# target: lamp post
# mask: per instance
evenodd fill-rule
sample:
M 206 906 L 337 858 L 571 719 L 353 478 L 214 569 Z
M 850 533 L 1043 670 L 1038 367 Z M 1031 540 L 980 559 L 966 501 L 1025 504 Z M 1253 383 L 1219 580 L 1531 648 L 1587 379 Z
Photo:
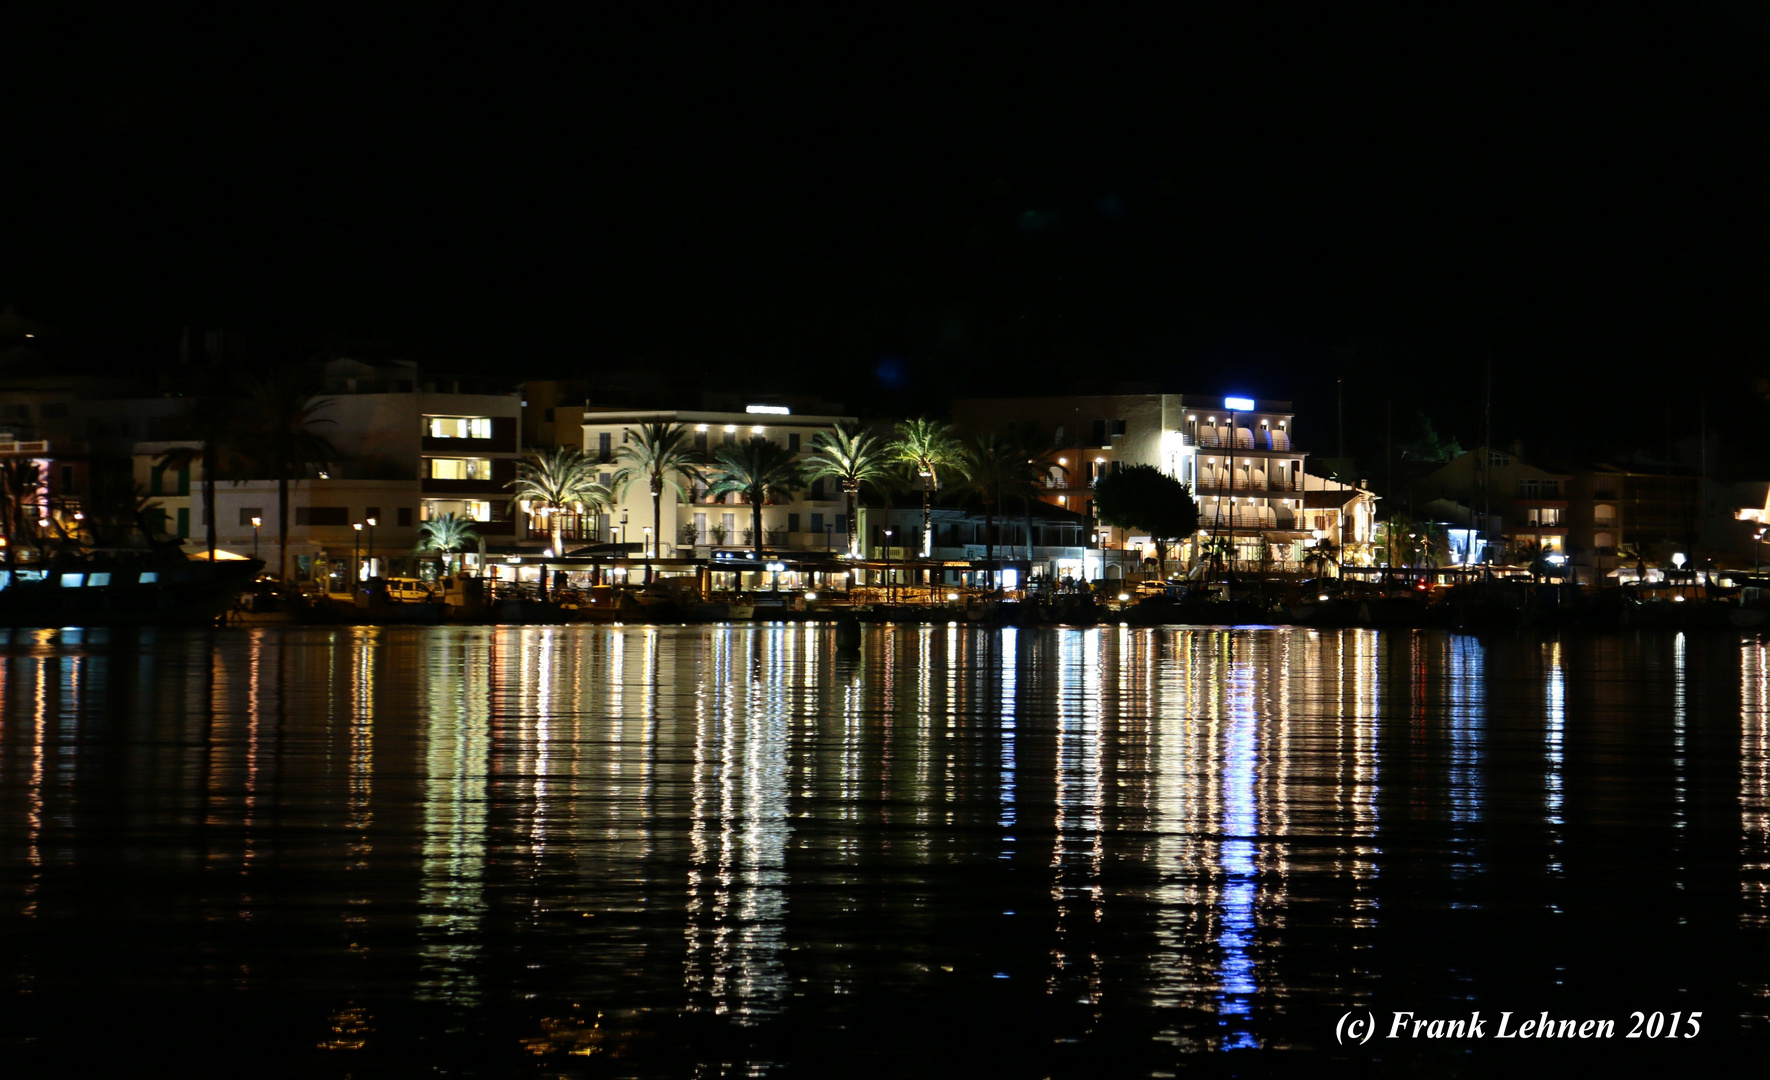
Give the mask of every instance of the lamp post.
M 1767 532 L 1770 528 L 1759 528 L 1754 535 L 1754 577 L 1758 576 L 1761 565 L 1762 543 Z
M 259 555 L 259 549 L 260 529 L 262 522 L 262 517 L 258 516 L 254 516 L 250 519 L 254 532 L 254 541 L 253 556 L 256 560 Z
M 356 592 L 359 579 L 360 563 L 360 548 L 363 525 L 359 523 L 353 523 L 353 557 L 351 565 L 351 590 L 353 597 Z
M 887 528 L 883 531 L 886 538 L 885 550 L 887 605 L 893 602 L 893 572 L 891 566 L 891 546 L 894 529 Z
M 644 581 L 647 586 L 652 583 L 652 569 L 650 562 L 653 556 L 653 526 L 647 525 L 642 527 L 643 536 L 642 553 L 646 561 L 644 575 Z
M 368 527 L 367 550 L 367 561 L 369 565 L 369 576 L 372 580 L 376 576 L 374 572 L 374 545 L 373 541 L 374 529 L 378 520 L 374 517 L 367 517 L 366 522 Z

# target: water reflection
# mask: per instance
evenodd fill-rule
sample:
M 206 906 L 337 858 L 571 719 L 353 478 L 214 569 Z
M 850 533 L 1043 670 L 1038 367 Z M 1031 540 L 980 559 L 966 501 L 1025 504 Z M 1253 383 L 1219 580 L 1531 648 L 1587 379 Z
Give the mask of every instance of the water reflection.
M 1759 640 L 1748 642 L 1740 652 L 1741 727 L 1739 753 L 1739 778 L 1741 925 L 1757 936 L 1770 930 L 1770 647 Z M 1766 1010 L 1770 1008 L 1770 980 L 1761 969 L 1746 976 L 1744 989 L 1758 1006 L 1744 1017 L 1746 1028 L 1761 1033 L 1767 1027 Z
M 1439 934 L 1440 926 L 1491 928 L 1494 910 L 1630 901 L 1582 884 L 1616 873 L 1592 823 L 1629 807 L 1628 856 L 1726 887 L 1677 890 L 1678 916 L 1737 925 L 1739 945 L 1762 948 L 1770 929 L 1770 673 L 1763 643 L 1658 638 L 1656 664 L 1610 664 L 1587 643 L 1344 630 L 869 628 L 859 655 L 839 654 L 825 629 L 760 626 L 302 630 L 155 636 L 127 643 L 16 638 L 0 665 L 0 776 L 5 912 L 35 932 L 33 951 L 8 960 L 15 986 L 53 1002 L 92 992 L 181 994 L 216 987 L 312 1021 L 302 1044 L 364 1054 L 408 1028 L 413 1062 L 436 1063 L 417 1032 L 510 1030 L 509 1052 L 564 1055 L 646 1043 L 666 1017 L 688 1017 L 735 1071 L 758 1071 L 812 1033 L 913 1060 L 908 1031 L 977 1025 L 1049 1046 L 1137 1047 L 1157 1073 L 1185 1052 L 1321 1044 L 1321 1016 L 1370 1004 L 1401 980 L 1420 1004 L 1499 1002 L 1523 978 L 1489 952 L 1493 934 Z M 1718 777 L 1729 794 L 1722 870 L 1688 856 L 1699 812 Z M 1724 763 L 1701 757 L 1705 702 L 1738 694 L 1739 740 L 1726 730 Z M 1579 972 L 1573 943 L 1539 941 L 1543 970 Z M 1742 978 L 1746 1019 L 1761 1022 L 1770 988 L 1758 972 Z M 145 903 L 127 911 L 92 881 L 125 882 Z M 1699 911 L 1721 891 L 1743 904 Z

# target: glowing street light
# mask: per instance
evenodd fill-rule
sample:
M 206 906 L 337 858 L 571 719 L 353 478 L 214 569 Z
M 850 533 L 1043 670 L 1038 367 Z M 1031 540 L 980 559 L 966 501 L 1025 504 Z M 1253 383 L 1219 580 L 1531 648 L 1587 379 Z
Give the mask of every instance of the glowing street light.
M 367 561 L 371 580 L 376 576 L 374 572 L 374 529 L 378 520 L 374 517 L 369 517 L 365 519 L 368 527 L 367 554 Z
M 887 528 L 883 531 L 887 541 L 885 554 L 887 585 L 887 603 L 890 604 L 893 600 L 893 592 L 894 578 L 891 566 L 891 545 L 894 529 Z
M 250 519 L 254 532 L 254 542 L 253 555 L 255 559 L 259 557 L 259 548 L 260 528 L 262 524 L 262 516 L 254 516 Z
M 351 523 L 354 531 L 353 540 L 353 557 L 351 565 L 351 590 L 354 596 L 359 580 L 360 558 L 360 544 L 363 526 L 361 523 Z

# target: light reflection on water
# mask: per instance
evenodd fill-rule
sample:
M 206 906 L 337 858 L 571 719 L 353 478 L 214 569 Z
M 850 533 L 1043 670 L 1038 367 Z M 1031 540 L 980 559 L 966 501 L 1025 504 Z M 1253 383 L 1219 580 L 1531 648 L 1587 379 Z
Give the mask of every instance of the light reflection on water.
M 401 1055 L 590 1053 L 629 1043 L 678 1063 L 703 1044 L 755 1067 L 853 1050 L 918 1059 L 893 1033 L 975 1023 L 1037 1047 L 1130 1055 L 1156 1068 L 1192 1051 L 1327 1047 L 1332 1015 L 1407 991 L 1406 1008 L 1574 992 L 1593 1002 L 1633 978 L 1588 926 L 1638 921 L 1640 899 L 1617 895 L 1618 877 L 1663 865 L 1670 925 L 1711 927 L 1724 909 L 1746 953 L 1770 935 L 1765 647 L 1731 638 L 1505 639 L 1349 630 L 875 628 L 852 656 L 818 627 L 761 626 L 297 630 L 197 634 L 15 636 L 0 663 L 0 809 L 9 931 L 35 943 L 7 958 L 13 987 L 54 1005 L 101 987 L 151 1006 L 224 989 L 273 1004 L 288 1054 L 397 1046 Z M 1770 993 L 1762 973 L 1674 964 L 1654 974 L 1654 989 L 1740 998 L 1736 1026 L 1762 1025 Z M 65 1040 L 51 1007 L 32 1040 Z M 1743 908 L 1709 909 L 1718 882 Z M 419 1034 L 459 1032 L 448 1054 Z

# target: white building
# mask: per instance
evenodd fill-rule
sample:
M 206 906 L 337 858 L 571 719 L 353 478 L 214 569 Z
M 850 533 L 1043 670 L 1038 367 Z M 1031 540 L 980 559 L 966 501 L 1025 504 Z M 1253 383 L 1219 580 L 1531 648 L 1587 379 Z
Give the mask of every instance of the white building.
M 617 454 L 643 424 L 661 421 L 685 426 L 691 434 L 693 448 L 708 459 L 721 446 L 752 438 L 770 439 L 799 456 L 810 453 L 815 435 L 854 418 L 825 415 L 795 415 L 782 406 L 750 406 L 750 411 L 642 410 L 589 407 L 584 413 L 584 449 L 599 470 L 599 482 L 609 487 L 622 464 Z M 596 524 L 597 534 L 619 545 L 646 545 L 657 558 L 704 556 L 717 549 L 742 550 L 753 547 L 751 508 L 738 494 L 709 500 L 703 486 L 686 485 L 686 499 L 666 488 L 661 504 L 661 535 L 652 538 L 653 508 L 649 485 L 638 481 L 617 492 L 615 501 Z M 838 484 L 827 480 L 811 483 L 796 493 L 773 500 L 763 508 L 764 545 L 773 549 L 840 552 L 846 550 L 846 503 Z

